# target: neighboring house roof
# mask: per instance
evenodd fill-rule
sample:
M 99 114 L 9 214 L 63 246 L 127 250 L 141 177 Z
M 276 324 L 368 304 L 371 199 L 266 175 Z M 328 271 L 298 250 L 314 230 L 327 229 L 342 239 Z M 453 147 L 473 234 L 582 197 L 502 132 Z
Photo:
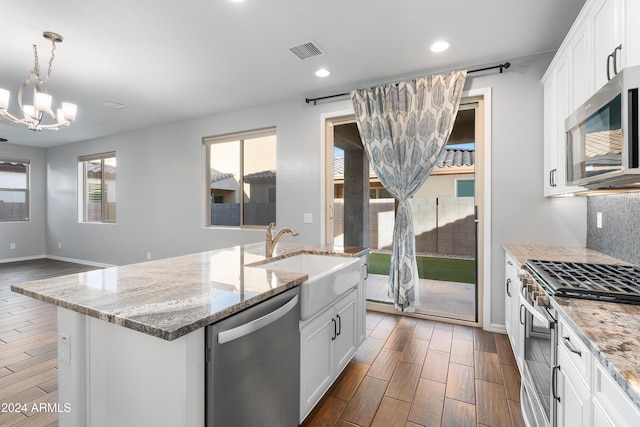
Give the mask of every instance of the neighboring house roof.
M 231 178 L 234 176 L 232 173 L 221 173 L 216 171 L 212 169 L 210 173 L 210 182 L 211 184 Z
M 276 170 L 267 170 L 244 175 L 244 182 L 249 183 L 259 183 L 274 182 L 276 178 Z
M 475 162 L 475 150 L 465 149 L 445 149 L 445 154 L 436 165 L 438 167 L 450 167 L 469 166 L 473 166 Z
M 446 148 L 445 153 L 436 165 L 439 168 L 452 167 L 473 166 L 475 162 L 475 150 L 471 149 L 464 149 Z M 334 158 L 334 176 L 340 176 L 344 175 L 344 157 Z M 370 177 L 376 177 L 375 172 L 370 165 Z

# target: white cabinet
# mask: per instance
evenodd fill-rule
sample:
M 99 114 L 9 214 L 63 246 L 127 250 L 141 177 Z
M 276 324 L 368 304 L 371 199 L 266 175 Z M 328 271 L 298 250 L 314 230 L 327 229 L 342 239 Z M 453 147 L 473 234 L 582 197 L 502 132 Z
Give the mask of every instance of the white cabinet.
M 594 55 L 591 72 L 594 77 L 593 93 L 603 86 L 614 74 L 615 70 L 620 71 L 625 65 L 625 59 L 623 49 L 627 48 L 623 45 L 623 27 L 622 4 L 622 0 L 595 0 L 590 7 L 588 25 L 592 26 L 593 36 L 592 48 Z
M 583 192 L 586 188 L 566 185 L 566 152 L 564 127 L 566 118 L 607 82 L 616 72 L 633 65 L 640 65 L 640 27 L 636 24 L 640 13 L 640 2 L 636 0 L 588 0 L 577 18 L 542 79 L 544 89 L 544 196 L 553 196 Z
M 565 120 L 573 110 L 574 91 L 578 97 L 584 97 L 586 92 L 587 78 L 583 77 L 581 82 L 573 78 L 574 72 L 572 60 L 572 55 L 581 61 L 585 59 L 579 42 L 574 49 L 564 50 L 560 56 L 556 56 L 552 65 L 546 72 L 543 80 L 544 90 L 544 196 L 550 196 L 559 195 L 584 191 L 582 187 L 566 186 L 566 170 Z
M 302 325 L 300 329 L 301 339 L 300 343 L 301 361 L 300 409 L 300 422 L 304 419 L 328 389 L 356 352 L 359 334 L 358 330 L 357 301 L 358 289 L 354 289 L 340 299 L 337 303 Z
M 618 427 L 627 426 L 631 427 L 640 425 L 640 409 L 631 401 L 605 369 L 599 362 L 595 362 L 593 372 L 593 411 L 594 427 L 607 426 L 614 426 Z
M 555 372 L 556 380 L 556 385 L 552 384 L 557 397 L 557 427 L 577 427 L 581 426 L 586 427 L 590 426 L 590 414 L 591 408 L 590 403 L 591 393 L 586 379 L 582 376 L 571 361 L 570 357 L 559 343 L 558 358 L 558 364 Z
M 505 326 L 517 364 L 519 369 L 522 369 L 523 342 L 522 342 L 520 318 L 520 307 L 519 294 L 521 290 L 521 282 L 519 278 L 519 266 L 509 252 L 505 252 Z

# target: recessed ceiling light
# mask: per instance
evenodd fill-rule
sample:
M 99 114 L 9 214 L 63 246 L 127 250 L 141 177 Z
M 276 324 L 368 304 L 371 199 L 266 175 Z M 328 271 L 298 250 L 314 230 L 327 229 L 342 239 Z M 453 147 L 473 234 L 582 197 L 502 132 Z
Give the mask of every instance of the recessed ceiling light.
M 444 51 L 448 49 L 450 45 L 448 42 L 444 41 L 438 41 L 431 45 L 430 50 L 433 52 L 440 52 Z
M 327 69 L 321 68 L 315 72 L 315 75 L 318 77 L 326 77 L 330 75 L 330 73 Z
M 245 1 L 246 0 L 231 0 L 231 2 L 236 3 L 241 3 Z

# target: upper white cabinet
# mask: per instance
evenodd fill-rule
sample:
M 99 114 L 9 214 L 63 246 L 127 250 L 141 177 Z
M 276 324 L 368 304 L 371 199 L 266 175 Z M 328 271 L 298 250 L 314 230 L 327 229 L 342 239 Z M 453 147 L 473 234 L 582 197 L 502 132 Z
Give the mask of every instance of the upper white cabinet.
M 566 160 L 565 121 L 568 116 L 624 67 L 640 64 L 640 27 L 636 24 L 640 16 L 640 0 L 588 0 L 579 15 L 542 79 L 544 87 L 544 196 L 562 195 L 586 191 L 583 187 L 570 186 L 566 185 Z
M 592 71 L 594 78 L 593 93 L 601 87 L 625 65 L 625 59 L 623 50 L 626 46 L 623 45 L 623 31 L 622 0 L 595 0 L 590 8 L 589 19 L 588 25 L 592 26 L 593 32 L 593 44 L 594 60 L 592 64 Z

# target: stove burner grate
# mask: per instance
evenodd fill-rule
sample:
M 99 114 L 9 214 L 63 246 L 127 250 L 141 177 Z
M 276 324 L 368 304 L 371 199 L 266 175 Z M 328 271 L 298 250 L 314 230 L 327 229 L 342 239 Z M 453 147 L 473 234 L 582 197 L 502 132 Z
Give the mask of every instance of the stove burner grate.
M 543 280 L 547 283 L 554 295 L 580 298 L 599 299 L 607 301 L 622 302 L 634 304 L 640 304 L 640 268 L 632 265 L 610 264 L 601 264 L 532 260 L 527 260 L 528 267 Z

